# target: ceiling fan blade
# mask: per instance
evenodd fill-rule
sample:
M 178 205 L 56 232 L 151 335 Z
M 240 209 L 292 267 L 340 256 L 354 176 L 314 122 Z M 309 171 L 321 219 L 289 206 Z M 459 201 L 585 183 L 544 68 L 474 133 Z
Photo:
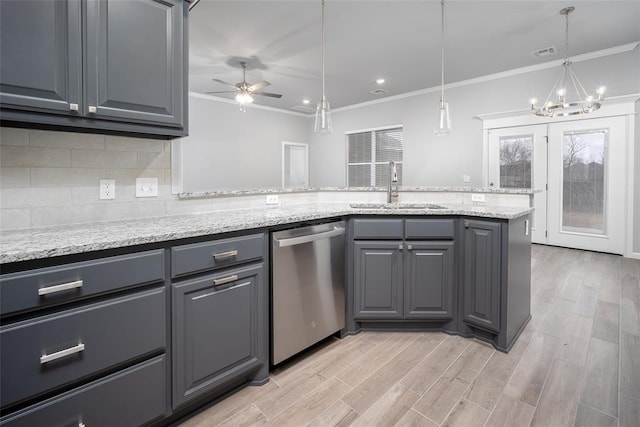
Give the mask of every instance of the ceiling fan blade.
M 270 85 L 270 83 L 266 81 L 262 81 L 257 83 L 256 83 L 248 87 L 248 90 L 253 92 L 254 91 L 259 90 L 265 87 Z
M 207 94 L 214 94 L 231 93 L 236 93 L 236 91 L 214 91 L 212 92 L 204 92 Z
M 231 87 L 236 87 L 236 85 L 232 84 L 222 80 L 213 78 L 215 79 L 211 79 L 214 81 Z
M 252 92 L 252 94 L 276 98 L 280 98 L 284 95 L 280 94 L 271 93 L 261 92 Z

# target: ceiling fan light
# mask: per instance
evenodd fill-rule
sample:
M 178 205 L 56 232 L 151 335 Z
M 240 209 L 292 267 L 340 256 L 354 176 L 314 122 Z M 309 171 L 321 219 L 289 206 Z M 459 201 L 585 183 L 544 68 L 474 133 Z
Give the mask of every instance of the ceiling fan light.
M 246 105 L 251 104 L 254 100 L 250 93 L 246 92 L 241 92 L 237 94 L 235 98 L 236 102 L 237 102 L 242 105 Z
M 321 101 L 318 102 L 316 111 L 315 116 L 315 122 L 314 129 L 315 133 L 328 133 L 332 132 L 332 122 L 331 118 L 330 105 L 328 101 L 323 97 Z

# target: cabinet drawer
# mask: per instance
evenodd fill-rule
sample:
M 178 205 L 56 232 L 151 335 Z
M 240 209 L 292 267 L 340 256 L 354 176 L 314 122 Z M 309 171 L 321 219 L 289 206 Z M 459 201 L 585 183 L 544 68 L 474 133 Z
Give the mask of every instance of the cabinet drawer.
M 410 239 L 454 239 L 454 219 L 405 219 L 405 238 Z
M 69 302 L 93 295 L 100 294 L 135 285 L 156 282 L 164 280 L 164 251 L 160 249 L 151 251 L 112 257 L 4 275 L 0 279 L 0 314 L 5 315 L 10 313 Z
M 15 413 L 0 421 L 0 426 L 9 427 L 56 426 L 76 425 L 97 426 L 138 426 L 165 415 L 166 411 L 166 393 L 165 356 L 160 356 L 112 375 Z
M 172 268 L 171 272 L 173 278 L 188 274 L 203 271 L 234 265 L 239 263 L 262 258 L 264 255 L 264 234 L 255 234 L 252 235 L 223 239 L 207 242 L 179 246 L 172 248 L 172 253 L 171 260 Z
M 403 239 L 403 219 L 357 219 L 353 221 L 354 229 L 354 239 Z
M 71 384 L 76 380 L 165 347 L 166 326 L 165 317 L 165 290 L 162 288 L 141 292 L 112 300 L 5 326 L 0 329 L 0 371 L 2 380 L 0 384 L 0 402 L 3 407 L 60 386 Z

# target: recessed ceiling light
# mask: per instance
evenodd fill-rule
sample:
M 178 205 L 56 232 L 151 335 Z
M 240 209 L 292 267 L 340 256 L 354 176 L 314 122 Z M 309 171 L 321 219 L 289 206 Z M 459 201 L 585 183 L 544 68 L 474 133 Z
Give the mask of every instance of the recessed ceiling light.
M 385 79 L 383 78 L 378 78 L 377 80 L 376 78 L 376 82 L 377 84 L 381 84 L 385 83 Z
M 309 104 L 310 102 L 310 100 L 308 99 L 304 99 L 302 100 L 303 104 Z

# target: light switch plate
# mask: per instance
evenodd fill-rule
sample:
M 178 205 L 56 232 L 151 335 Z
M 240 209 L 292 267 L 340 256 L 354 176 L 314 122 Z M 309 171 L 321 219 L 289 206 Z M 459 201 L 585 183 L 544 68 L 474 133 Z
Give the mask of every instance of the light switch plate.
M 278 195 L 267 195 L 266 198 L 266 204 L 277 204 L 279 203 L 279 199 Z
M 485 194 L 472 194 L 471 197 L 471 201 L 474 202 L 482 202 L 484 203 L 486 201 L 485 196 Z
M 158 178 L 136 178 L 136 198 L 151 197 L 158 197 Z
M 465 183 L 469 183 L 470 181 L 470 176 L 468 175 L 463 175 L 463 182 Z

